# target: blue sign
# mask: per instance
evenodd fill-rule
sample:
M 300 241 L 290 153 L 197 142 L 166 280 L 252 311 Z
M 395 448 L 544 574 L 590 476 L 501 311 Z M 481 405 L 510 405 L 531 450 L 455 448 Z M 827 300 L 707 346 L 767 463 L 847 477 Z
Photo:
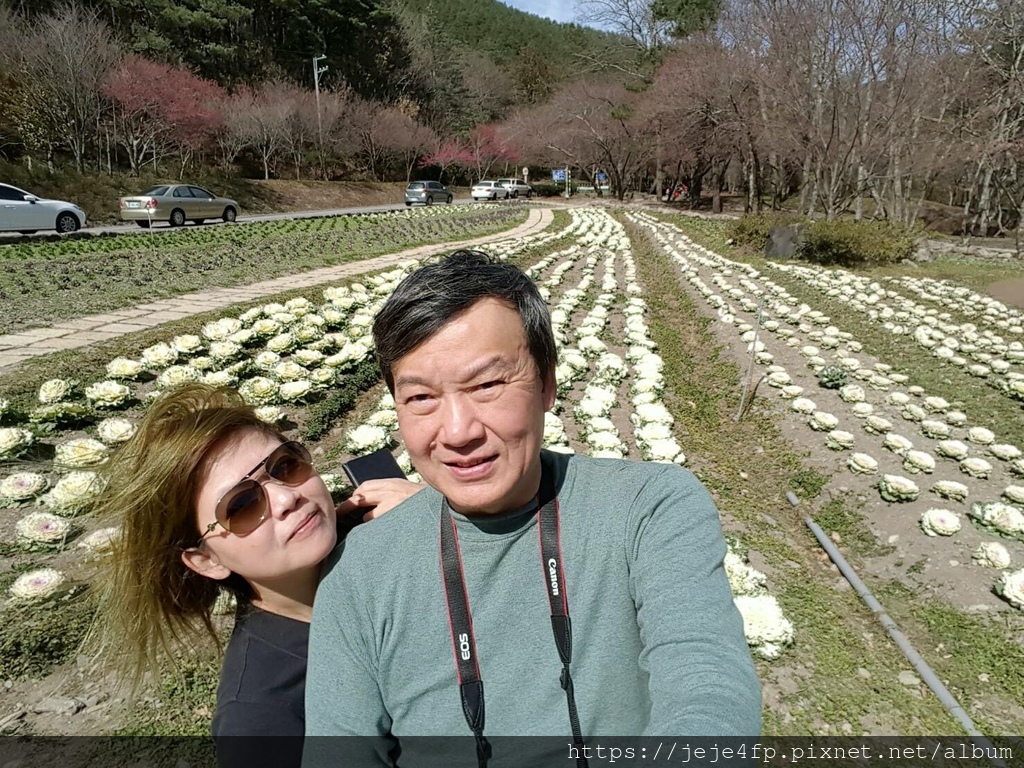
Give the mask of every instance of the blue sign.
M 607 178 L 607 174 L 603 172 L 599 172 L 597 175 L 597 181 L 600 183 L 606 182 L 608 177 Z
M 565 176 L 565 169 L 552 169 L 552 180 L 558 182 L 564 182 L 566 177 Z

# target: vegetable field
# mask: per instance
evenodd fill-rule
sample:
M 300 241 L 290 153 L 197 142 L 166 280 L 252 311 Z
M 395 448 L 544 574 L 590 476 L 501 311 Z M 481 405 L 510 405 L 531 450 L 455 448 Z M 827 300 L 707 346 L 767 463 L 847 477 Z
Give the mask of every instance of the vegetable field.
M 764 685 L 766 734 L 946 734 L 962 732 L 824 555 L 802 522 L 808 514 L 829 534 L 983 731 L 993 737 L 1024 729 L 1024 511 L 1021 314 L 962 286 L 897 277 L 874 279 L 839 271 L 731 260 L 696 243 L 679 224 L 634 211 L 580 208 L 559 212 L 547 232 L 495 242 L 487 249 L 526 268 L 548 301 L 560 347 L 557 404 L 546 420 L 545 442 L 553 450 L 677 463 L 696 473 L 715 496 L 730 547 L 725 566 Z M 183 324 L 142 346 L 127 339 L 104 359 L 0 401 L 0 583 L 6 600 L 0 620 L 0 679 L 12 682 L 0 699 L 0 720 L 22 708 L 9 727 L 23 733 L 203 734 L 208 730 L 217 666 L 215 651 L 182 657 L 179 670 L 156 681 L 140 707 L 130 712 L 101 672 L 73 662 L 92 608 L 86 587 L 116 528 L 89 511 L 103 484 L 103 463 L 128 438 L 148 402 L 179 382 L 197 380 L 234 385 L 262 414 L 307 442 L 338 498 L 347 492 L 337 465 L 351 455 L 388 445 L 411 477 L 416 475 L 397 433 L 394 404 L 375 374 L 369 330 L 373 314 L 414 262 L 352 281 Z M 490 208 L 436 217 L 433 212 L 388 220 L 387 236 L 365 224 L 281 228 L 268 245 L 240 228 L 219 230 L 209 250 L 297 271 L 342 250 L 352 258 L 386 252 L 417 238 L 451 239 L 512 226 L 521 208 Z M 31 701 L 55 683 L 70 697 L 107 696 L 67 717 L 32 712 Z M 193 251 L 185 240 L 156 241 L 160 254 L 180 265 Z M 92 258 L 96 255 L 47 253 L 45 259 Z M 139 234 L 136 253 L 141 259 L 149 239 Z M 787 490 L 801 499 L 795 509 L 786 500 Z M 43 259 L 44 255 L 18 252 L 17 259 Z

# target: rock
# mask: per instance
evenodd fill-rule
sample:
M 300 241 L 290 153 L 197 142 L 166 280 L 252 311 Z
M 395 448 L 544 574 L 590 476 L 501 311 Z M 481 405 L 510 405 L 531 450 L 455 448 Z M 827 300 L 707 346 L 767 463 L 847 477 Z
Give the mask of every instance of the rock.
M 857 669 L 857 675 L 863 679 L 870 679 L 872 676 L 869 670 L 866 669 L 862 667 Z
M 761 516 L 764 521 L 773 527 L 778 527 L 778 523 L 776 519 L 769 515 L 765 513 L 761 513 Z
M 830 534 L 830 538 L 836 543 L 842 543 L 842 538 L 840 534 L 833 530 Z
M 800 570 L 801 568 L 800 564 L 799 564 L 794 561 L 790 560 L 786 560 L 785 565 L 794 570 Z
M 920 685 L 921 681 L 913 672 L 906 670 L 899 673 L 898 680 L 902 685 L 910 687 Z
M 956 567 L 960 565 L 959 561 L 954 559 L 955 560 L 949 560 L 949 565 L 952 567 Z
M 988 683 L 990 678 L 988 674 L 987 673 L 983 673 L 978 675 L 978 679 L 979 681 L 984 683 Z
M 32 711 L 37 714 L 52 713 L 57 714 L 72 715 L 82 710 L 86 706 L 83 702 L 77 699 L 62 697 L 50 697 L 41 700 L 32 706 Z
M 9 690 L 13 688 L 14 682 L 12 679 L 8 679 L 4 681 L 3 686 L 4 690 Z
M 990 606 L 986 604 L 974 604 L 966 608 L 966 611 L 970 613 L 975 613 L 986 612 L 990 610 Z
M 836 590 L 841 592 L 848 591 L 852 588 L 848 581 L 844 578 L 840 578 L 842 579 L 837 580 L 834 586 Z
M 739 474 L 739 475 L 741 479 L 745 480 L 749 479 L 749 474 L 743 471 L 742 470 Z
M 104 702 L 110 698 L 109 694 L 105 692 L 98 692 L 83 696 L 81 700 L 86 707 L 92 707 Z
M 903 265 L 911 267 L 918 269 L 919 265 L 915 261 L 908 259 L 904 259 L 899 262 Z M 931 260 L 926 258 L 920 260 Z
M 795 226 L 777 226 L 771 228 L 765 247 L 765 256 L 770 259 L 790 259 L 795 258 L 803 240 L 803 227 L 794 225 Z
M 895 544 L 899 539 L 899 535 L 898 534 L 894 534 L 890 536 L 889 536 L 887 540 L 887 543 L 891 545 Z

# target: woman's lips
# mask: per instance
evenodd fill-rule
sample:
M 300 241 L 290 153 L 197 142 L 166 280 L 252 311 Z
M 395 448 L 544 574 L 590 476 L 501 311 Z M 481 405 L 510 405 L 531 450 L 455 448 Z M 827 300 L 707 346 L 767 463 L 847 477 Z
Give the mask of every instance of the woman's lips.
M 290 534 L 289 539 L 291 539 L 304 536 L 308 532 L 312 530 L 318 523 L 320 516 L 315 510 Z

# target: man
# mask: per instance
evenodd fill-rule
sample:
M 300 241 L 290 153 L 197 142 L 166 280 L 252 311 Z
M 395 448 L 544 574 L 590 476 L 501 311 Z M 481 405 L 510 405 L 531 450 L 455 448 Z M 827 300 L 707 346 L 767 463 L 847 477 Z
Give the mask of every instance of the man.
M 395 739 L 408 756 L 407 736 L 474 736 L 482 766 L 490 748 L 488 735 L 572 736 L 576 745 L 600 735 L 757 735 L 760 730 L 760 688 L 723 567 L 726 549 L 716 509 L 706 490 L 690 473 L 674 465 L 593 459 L 542 451 L 544 415 L 555 402 L 556 349 L 547 308 L 533 283 L 516 267 L 464 250 L 407 276 L 378 314 L 373 329 L 378 360 L 396 403 L 401 433 L 414 465 L 428 486 L 383 517 L 353 531 L 338 551 L 316 597 L 309 648 L 306 709 L 307 735 L 377 735 Z M 330 753 L 307 746 L 307 765 Z

